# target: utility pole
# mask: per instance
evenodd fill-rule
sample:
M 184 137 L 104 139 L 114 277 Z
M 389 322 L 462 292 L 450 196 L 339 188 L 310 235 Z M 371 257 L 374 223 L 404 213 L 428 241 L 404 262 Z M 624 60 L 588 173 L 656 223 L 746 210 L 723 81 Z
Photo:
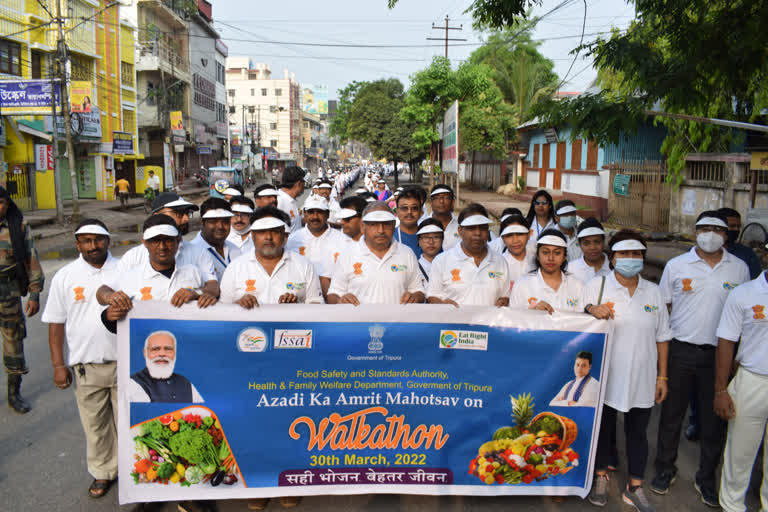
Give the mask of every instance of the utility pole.
M 463 28 L 463 24 L 458 27 L 449 27 L 449 18 L 446 14 L 445 21 L 445 26 L 436 26 L 433 22 L 432 27 L 433 30 L 444 30 L 446 35 L 442 38 L 427 38 L 427 40 L 445 41 L 445 58 L 448 59 L 448 41 L 467 41 L 467 39 L 459 38 L 449 38 L 449 30 L 454 30 L 461 31 Z
M 54 62 L 51 66 L 50 71 L 51 88 L 52 126 L 52 136 L 54 157 L 53 160 L 54 184 L 55 190 L 56 216 L 58 223 L 63 224 L 64 220 L 60 177 L 58 171 L 59 148 L 57 115 L 56 108 L 56 99 L 55 92 L 56 76 L 59 72 L 56 68 L 57 63 Z
M 56 22 L 58 27 L 57 58 L 59 62 L 59 71 L 62 72 L 62 78 L 60 82 L 60 92 L 64 122 L 71 188 L 73 209 L 71 219 L 72 221 L 79 222 L 80 215 L 78 199 L 78 192 L 74 150 L 72 142 L 70 107 L 67 88 L 67 66 L 68 58 L 65 40 L 63 30 L 63 20 L 61 14 L 61 0 L 56 0 Z

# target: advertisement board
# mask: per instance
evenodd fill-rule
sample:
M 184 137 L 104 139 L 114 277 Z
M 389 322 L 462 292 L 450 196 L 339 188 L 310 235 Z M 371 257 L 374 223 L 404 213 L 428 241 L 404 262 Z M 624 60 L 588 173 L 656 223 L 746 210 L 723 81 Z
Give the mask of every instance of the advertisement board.
M 314 114 L 328 114 L 328 90 L 327 86 L 321 85 L 305 86 L 302 91 L 302 107 L 303 111 Z

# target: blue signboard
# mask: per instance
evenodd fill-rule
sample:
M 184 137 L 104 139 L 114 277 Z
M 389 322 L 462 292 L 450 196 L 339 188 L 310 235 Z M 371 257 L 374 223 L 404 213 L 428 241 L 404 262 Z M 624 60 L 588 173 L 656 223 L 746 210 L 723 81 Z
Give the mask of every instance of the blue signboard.
M 581 314 L 551 316 L 526 310 L 441 306 L 264 306 L 248 311 L 236 305 L 220 305 L 202 311 L 192 304 L 178 310 L 164 303 L 140 303 L 119 327 L 119 388 L 127 391 L 120 398 L 120 472 L 134 478 L 120 478 L 120 502 L 186 499 L 213 499 L 322 494 L 351 494 L 385 492 L 476 495 L 587 494 L 590 487 L 607 363 L 609 324 Z M 574 360 L 591 353 L 591 391 L 576 403 L 562 399 L 563 390 L 575 381 Z M 174 464 L 176 475 L 167 486 L 157 478 L 150 448 Z M 145 347 L 172 341 L 176 349 L 168 366 L 157 364 Z M 199 457 L 187 449 L 192 441 L 209 451 Z M 164 385 L 151 385 L 156 378 Z
M 0 111 L 5 115 L 46 114 L 51 114 L 52 94 L 52 85 L 50 80 L 1 80 L 0 85 Z M 60 83 L 54 83 L 56 107 L 60 109 Z

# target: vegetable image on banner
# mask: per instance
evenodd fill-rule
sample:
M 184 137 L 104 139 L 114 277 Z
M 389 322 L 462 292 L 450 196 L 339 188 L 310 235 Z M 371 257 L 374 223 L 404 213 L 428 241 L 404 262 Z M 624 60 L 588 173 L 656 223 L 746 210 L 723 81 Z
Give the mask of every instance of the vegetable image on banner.
M 118 324 L 118 362 L 120 475 L 120 502 L 379 493 L 483 495 L 586 495 L 590 489 L 608 358 L 610 324 L 585 315 L 493 308 L 428 305 L 387 306 L 273 305 L 247 311 L 235 305 L 219 305 L 204 311 L 191 304 L 176 310 L 166 303 L 137 303 L 127 319 Z

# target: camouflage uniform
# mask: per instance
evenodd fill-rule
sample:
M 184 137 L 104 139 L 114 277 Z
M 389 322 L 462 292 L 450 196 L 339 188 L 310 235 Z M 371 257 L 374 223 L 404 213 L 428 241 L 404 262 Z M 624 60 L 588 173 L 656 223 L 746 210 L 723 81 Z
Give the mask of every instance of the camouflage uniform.
M 26 328 L 21 299 L 22 291 L 16 275 L 15 268 L 17 260 L 13 252 L 7 220 L 0 220 L 0 331 L 2 335 L 3 353 L 3 363 L 8 375 L 19 375 L 28 373 L 23 348 L 23 341 L 26 336 Z M 26 221 L 22 221 L 25 249 L 30 261 L 27 270 L 29 280 L 28 293 L 29 300 L 38 301 L 43 288 L 44 277 L 33 241 L 31 230 Z

